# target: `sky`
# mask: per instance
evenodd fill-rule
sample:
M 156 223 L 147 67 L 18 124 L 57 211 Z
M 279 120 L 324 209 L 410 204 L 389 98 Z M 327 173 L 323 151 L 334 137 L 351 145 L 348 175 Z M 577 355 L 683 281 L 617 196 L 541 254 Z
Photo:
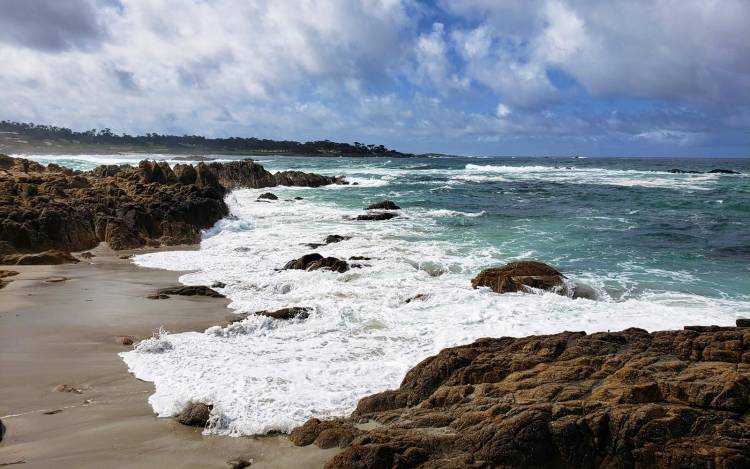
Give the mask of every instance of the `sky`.
M 189 134 L 374 143 L 405 151 L 482 155 L 735 156 L 750 156 L 750 1 L 744 0 L 173 0 L 0 0 L 0 119 L 52 124 L 80 130 L 108 127 L 116 132 Z

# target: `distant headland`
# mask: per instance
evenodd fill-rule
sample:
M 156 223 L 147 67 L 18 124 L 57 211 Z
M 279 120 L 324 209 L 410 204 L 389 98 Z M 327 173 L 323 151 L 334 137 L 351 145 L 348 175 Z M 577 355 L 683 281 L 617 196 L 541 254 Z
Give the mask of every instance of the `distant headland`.
M 359 142 L 347 143 L 340 143 L 327 140 L 304 142 L 250 138 L 231 137 L 225 138 L 209 138 L 197 135 L 164 135 L 153 133 L 137 136 L 113 133 L 109 128 L 80 131 L 49 125 L 16 122 L 4 120 L 0 122 L 0 153 L 29 153 L 33 152 L 49 154 L 108 154 L 131 153 L 262 155 L 274 154 L 292 156 L 357 157 L 410 157 L 415 155 L 386 148 L 384 145 L 364 144 Z

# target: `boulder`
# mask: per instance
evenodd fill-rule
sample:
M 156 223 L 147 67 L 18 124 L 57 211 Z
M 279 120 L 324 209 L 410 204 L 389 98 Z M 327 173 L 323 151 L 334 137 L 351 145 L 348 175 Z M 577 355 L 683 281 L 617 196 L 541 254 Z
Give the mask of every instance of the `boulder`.
M 707 172 L 710 174 L 725 174 L 734 175 L 741 174 L 740 172 L 732 170 L 718 168 L 720 169 L 714 169 Z
M 205 427 L 209 420 L 213 406 L 200 402 L 189 402 L 176 417 L 176 420 L 180 423 L 184 425 L 190 426 Z
M 740 318 L 736 320 L 736 326 L 739 327 L 746 328 L 750 328 L 750 318 Z
M 549 265 L 534 261 L 515 261 L 498 268 L 483 269 L 471 282 L 473 289 L 482 286 L 491 288 L 495 293 L 527 292 L 529 287 L 551 291 L 562 292 L 565 276 Z
M 275 194 L 268 192 L 262 194 L 256 199 L 261 200 L 278 200 L 278 198 Z
M 293 430 L 289 436 L 289 440 L 294 444 L 298 446 L 306 446 L 314 443 L 320 448 L 325 449 L 337 447 L 342 448 L 348 445 L 362 432 L 353 426 L 352 423 L 344 420 L 334 420 L 322 421 L 316 418 L 311 418 L 301 426 Z
M 230 469 L 244 469 L 251 466 L 252 464 L 249 460 L 241 458 L 231 460 L 227 461 L 227 464 Z
M 356 216 L 356 220 L 364 221 L 383 220 L 388 220 L 397 217 L 398 215 L 394 213 L 388 212 L 380 212 L 376 213 L 369 213 Z
M 372 204 L 367 207 L 366 210 L 400 210 L 400 207 L 393 202 L 389 200 L 384 200 L 384 201 Z
M 300 270 L 315 270 L 322 269 L 335 271 L 341 273 L 346 272 L 349 268 L 348 262 L 332 257 L 324 257 L 317 253 L 311 253 L 288 262 L 283 268 L 285 270 L 293 269 Z
M 304 307 L 290 307 L 272 311 L 260 311 L 254 314 L 263 316 L 270 317 L 275 319 L 286 320 L 297 318 L 302 319 L 307 319 L 312 308 Z
M 349 419 L 311 420 L 291 432 L 290 441 L 301 446 L 317 441 L 324 428 L 347 428 L 346 423 L 373 422 L 369 430 L 362 431 L 328 462 L 327 468 L 439 467 L 508 468 L 697 467 L 735 468 L 750 467 L 750 332 L 746 329 L 726 327 L 649 333 L 640 329 L 598 333 L 568 332 L 544 336 L 484 338 L 467 345 L 447 349 L 422 361 L 406 374 L 399 388 L 363 398 Z
M 217 298 L 224 298 L 225 296 L 206 286 L 176 286 L 159 289 L 156 295 L 161 295 L 196 296 L 203 296 Z

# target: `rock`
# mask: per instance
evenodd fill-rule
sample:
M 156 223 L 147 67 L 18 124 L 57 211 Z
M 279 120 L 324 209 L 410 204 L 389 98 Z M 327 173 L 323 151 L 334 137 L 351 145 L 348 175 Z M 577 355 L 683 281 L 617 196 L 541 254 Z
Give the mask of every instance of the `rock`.
M 33 254 L 15 254 L 3 256 L 0 259 L 0 264 L 13 265 L 56 265 L 73 263 L 77 263 L 80 261 L 69 253 L 56 250 L 49 250 Z
M 405 303 L 410 303 L 413 301 L 418 301 L 416 300 L 424 301 L 429 298 L 429 295 L 420 293 L 416 295 L 405 300 Z
M 316 418 L 311 418 L 300 427 L 298 427 L 289 434 L 289 440 L 297 446 L 306 446 L 315 443 L 319 448 L 326 449 L 336 447 L 343 448 L 350 444 L 361 432 L 350 423 L 344 420 L 334 420 L 322 421 Z
M 352 256 L 348 259 L 351 260 L 370 260 L 373 258 L 362 256 Z
M 155 294 L 149 295 L 145 298 L 155 300 L 169 299 L 169 295 L 157 293 Z
M 62 409 L 55 409 L 51 410 L 45 411 L 42 413 L 45 415 L 54 415 L 62 412 L 64 410 Z
M 366 210 L 400 210 L 401 208 L 393 202 L 388 200 L 384 200 L 384 201 L 372 204 L 367 207 Z
M 276 183 L 275 185 L 288 186 L 320 187 L 322 186 L 334 184 L 347 184 L 342 177 L 336 177 L 324 176 L 312 173 L 306 173 L 298 171 L 281 171 L 283 172 L 278 172 L 273 175 Z
M 278 200 L 278 198 L 275 194 L 268 192 L 266 192 L 258 196 L 258 200 Z
M 710 174 L 725 174 L 734 175 L 741 174 L 740 172 L 732 170 L 726 169 L 714 169 L 707 172 Z
M 296 196 L 295 198 L 294 196 L 294 200 L 304 200 L 303 197 Z
M 135 341 L 135 337 L 131 336 L 120 336 L 116 338 L 117 343 L 122 344 L 120 345 L 128 346 L 133 345 Z
M 134 257 L 133 255 L 121 255 L 117 257 L 122 260 L 126 260 L 130 259 Z
M 671 173 L 680 174 L 700 174 L 700 171 L 685 170 L 679 169 L 674 168 L 667 171 L 667 172 Z
M 351 239 L 351 236 L 332 235 L 328 235 L 325 239 L 323 243 L 308 243 L 305 245 L 311 248 L 315 249 L 322 246 L 334 243 L 337 243 L 346 240 Z
M 740 318 L 736 320 L 736 326 L 739 327 L 746 328 L 750 327 L 750 318 Z
M 226 284 L 222 282 L 214 282 L 211 286 L 211 288 L 225 288 L 226 286 Z
M 206 286 L 176 286 L 159 289 L 156 295 L 166 295 L 189 296 L 203 296 L 217 298 L 224 298 L 225 296 Z
M 364 221 L 381 220 L 388 220 L 397 217 L 398 215 L 394 213 L 386 212 L 379 212 L 377 213 L 370 213 L 356 216 L 356 220 Z
M 274 311 L 260 311 L 254 314 L 269 317 L 282 320 L 287 320 L 295 318 L 302 319 L 307 319 L 312 308 L 304 307 L 290 307 L 288 308 L 284 308 Z
M 471 282 L 473 289 L 482 286 L 490 287 L 495 293 L 524 292 L 528 291 L 528 287 L 552 291 L 562 292 L 565 277 L 554 268 L 541 262 L 531 261 L 515 261 L 498 268 L 492 268 L 481 271 Z
M 694 330 L 649 332 L 639 329 L 600 333 L 566 332 L 546 336 L 483 338 L 471 344 L 447 349 L 422 361 L 407 373 L 400 387 L 361 399 L 350 419 L 308 422 L 291 432 L 290 441 L 301 446 L 315 441 L 327 424 L 335 429 L 356 422 L 374 421 L 380 424 L 362 432 L 328 463 L 327 468 L 437 467 L 512 468 L 691 467 L 750 468 L 750 330 L 723 328 L 702 333 Z
M 63 282 L 69 280 L 65 277 L 61 277 L 51 277 L 46 279 L 45 282 L 48 283 L 58 283 Z
M 229 213 L 223 196 L 229 191 L 239 187 L 257 188 L 299 184 L 303 186 L 337 184 L 340 178 L 295 172 L 294 177 L 282 176 L 278 183 L 275 176 L 251 160 L 220 163 L 177 164 L 173 169 L 167 163 L 144 160 L 136 168 L 126 165 L 104 165 L 87 172 L 74 171 L 54 165 L 46 167 L 28 160 L 2 156 L 0 171 L 0 255 L 22 254 L 50 250 L 74 252 L 90 249 L 105 241 L 115 250 L 153 246 L 197 243 L 201 232 Z
M 0 422 L 0 442 L 2 442 L 5 436 L 6 430 L 6 428 L 1 419 Z
M 228 461 L 227 460 L 227 465 L 232 469 L 243 469 L 251 466 L 251 462 L 249 460 L 238 458 L 239 459 L 235 459 Z
M 90 259 L 96 256 L 90 252 L 84 252 L 82 253 L 77 256 L 81 259 Z
M 10 283 L 10 280 L 3 280 L 5 279 L 19 274 L 18 272 L 9 270 L 4 270 L 0 269 L 0 289 L 1 289 L 6 286 Z
M 84 392 L 79 388 L 75 386 L 67 384 L 60 384 L 54 388 L 55 393 L 56 392 L 65 392 L 72 393 L 81 394 Z
M 335 271 L 341 273 L 346 272 L 349 268 L 348 262 L 332 257 L 324 257 L 317 253 L 311 253 L 288 262 L 283 268 L 285 270 L 293 269 L 300 270 L 315 270 L 322 269 Z
M 176 417 L 176 420 L 180 423 L 184 425 L 190 426 L 205 427 L 209 420 L 213 406 L 200 402 L 189 402 Z

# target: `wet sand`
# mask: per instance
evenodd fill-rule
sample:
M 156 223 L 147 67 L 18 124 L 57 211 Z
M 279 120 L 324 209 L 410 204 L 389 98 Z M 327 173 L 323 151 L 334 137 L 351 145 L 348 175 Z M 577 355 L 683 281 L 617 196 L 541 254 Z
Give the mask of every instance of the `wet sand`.
M 101 468 L 146 467 L 203 468 L 226 468 L 229 460 L 240 458 L 251 460 L 253 468 L 320 468 L 337 451 L 294 447 L 284 436 L 240 437 L 203 436 L 200 429 L 185 427 L 171 419 L 157 418 L 146 401 L 154 386 L 133 377 L 117 354 L 131 347 L 118 343 L 118 336 L 148 337 L 161 326 L 172 332 L 199 330 L 222 323 L 230 313 L 225 299 L 176 297 L 164 300 L 152 300 L 145 297 L 159 288 L 177 284 L 178 273 L 137 267 L 127 260 L 121 260 L 103 245 L 93 251 L 97 257 L 74 265 L 50 266 L 4 266 L 0 268 L 19 272 L 8 286 L 0 290 L 0 418 L 8 429 L 0 446 L 0 466 L 19 463 L 10 467 Z M 62 383 L 82 392 L 59 392 L 54 389 Z

